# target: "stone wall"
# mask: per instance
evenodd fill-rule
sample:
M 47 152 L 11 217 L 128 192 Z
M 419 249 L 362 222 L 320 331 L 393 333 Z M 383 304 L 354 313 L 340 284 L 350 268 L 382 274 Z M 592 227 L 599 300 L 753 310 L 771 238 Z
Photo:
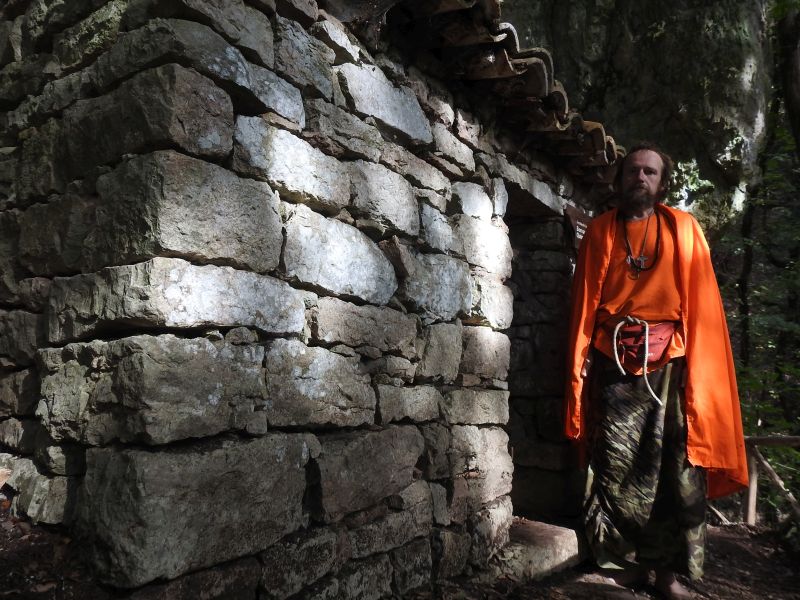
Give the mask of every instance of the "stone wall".
M 519 151 L 493 124 L 490 99 L 472 98 L 458 84 L 433 81 L 388 48 L 371 52 L 311 0 L 32 0 L 11 0 L 0 11 L 0 378 L 0 466 L 13 472 L 4 490 L 13 494 L 14 509 L 38 522 L 69 527 L 81 541 L 99 580 L 135 598 L 375 598 L 388 596 L 481 568 L 507 539 L 511 518 L 512 461 L 508 449 L 508 370 L 524 364 L 548 416 L 558 387 L 552 377 L 546 322 L 561 319 L 558 309 L 569 268 L 565 247 L 530 253 L 525 243 L 512 266 L 543 294 L 541 307 L 513 299 L 511 242 L 503 216 L 510 205 L 557 224 L 572 193 L 567 177 L 547 161 Z M 542 341 L 534 357 L 515 346 L 525 327 Z M 515 310 L 522 316 L 513 341 L 506 335 Z M 555 418 L 544 429 L 557 436 Z

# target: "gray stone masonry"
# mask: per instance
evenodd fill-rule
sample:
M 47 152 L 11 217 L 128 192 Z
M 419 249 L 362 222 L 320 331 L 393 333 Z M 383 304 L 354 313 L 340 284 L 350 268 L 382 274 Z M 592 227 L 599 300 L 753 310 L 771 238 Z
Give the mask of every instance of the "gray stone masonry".
M 136 587 L 160 577 L 173 578 L 186 572 L 263 550 L 305 523 L 301 502 L 305 489 L 305 464 L 320 451 L 315 438 L 307 434 L 270 434 L 265 437 L 246 441 L 212 441 L 153 453 L 140 450 L 91 449 L 87 453 L 87 470 L 78 501 L 77 530 L 89 541 L 93 562 L 103 566 L 101 577 L 106 582 L 121 587 Z M 237 498 L 237 510 L 218 510 L 232 498 Z
M 421 386 L 409 388 L 386 385 L 377 385 L 380 420 L 384 424 L 405 419 L 409 419 L 415 422 L 433 421 L 439 417 L 439 407 L 442 402 L 442 396 L 436 388 L 429 386 Z
M 378 164 L 362 161 L 354 161 L 351 166 L 350 174 L 351 184 L 352 212 L 357 217 L 362 217 L 372 222 L 381 231 L 382 235 L 403 234 L 414 238 L 419 232 L 420 222 L 418 204 L 411 185 L 405 178 Z
M 278 16 L 276 22 L 275 67 L 281 73 L 292 83 L 308 94 L 322 97 L 330 101 L 333 95 L 333 74 L 332 65 L 335 60 L 335 53 L 323 43 L 312 36 L 295 22 Z

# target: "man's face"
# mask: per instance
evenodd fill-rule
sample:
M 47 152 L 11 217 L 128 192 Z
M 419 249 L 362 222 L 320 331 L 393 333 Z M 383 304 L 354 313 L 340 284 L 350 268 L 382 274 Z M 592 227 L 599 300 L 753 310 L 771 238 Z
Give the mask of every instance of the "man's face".
M 620 207 L 623 211 L 628 212 L 651 208 L 662 196 L 664 190 L 661 183 L 663 166 L 661 158 L 656 152 L 649 150 L 639 150 L 626 157 L 623 166 L 623 172 L 621 182 L 621 198 Z

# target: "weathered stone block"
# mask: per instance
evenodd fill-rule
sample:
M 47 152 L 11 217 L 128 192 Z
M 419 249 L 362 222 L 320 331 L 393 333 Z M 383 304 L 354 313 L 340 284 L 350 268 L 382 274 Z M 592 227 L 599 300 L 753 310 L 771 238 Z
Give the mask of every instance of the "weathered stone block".
M 36 373 L 30 368 L 25 370 L 7 373 L 0 373 L 0 417 L 11 416 L 33 416 L 38 400 L 38 379 Z
M 430 483 L 433 509 L 433 520 L 436 525 L 446 526 L 450 524 L 450 521 L 447 502 L 447 490 L 443 485 L 436 483 Z
M 304 206 L 283 205 L 286 211 L 286 240 L 283 259 L 287 276 L 301 283 L 341 296 L 358 298 L 371 303 L 382 305 L 390 299 L 397 288 L 397 281 L 391 263 L 368 237 L 356 228 L 336 220 L 327 219 Z
M 80 491 L 76 527 L 87 542 L 88 555 L 105 582 L 121 587 L 138 586 L 160 577 L 173 578 L 186 572 L 263 550 L 304 524 L 302 501 L 305 488 L 305 465 L 318 449 L 316 438 L 306 434 L 271 434 L 259 439 L 213 441 L 154 453 L 138 450 L 92 449 L 87 452 L 87 473 Z M 219 506 L 229 506 L 221 512 Z
M 205 338 L 187 339 L 163 335 L 155 337 L 138 336 L 107 342 L 95 341 L 85 344 L 70 344 L 61 349 L 42 350 L 41 359 L 44 370 L 41 385 L 41 401 L 37 412 L 54 441 L 73 441 L 91 445 L 103 445 L 114 441 L 162 444 L 182 439 L 210 436 L 229 430 L 244 430 L 254 434 L 266 432 L 265 395 L 262 368 L 264 349 L 258 346 L 234 346 L 223 342 L 213 343 Z
M 350 38 L 351 35 L 341 23 L 328 15 L 327 14 L 325 20 L 313 24 L 310 30 L 312 34 L 322 41 L 335 52 L 335 57 L 334 64 L 337 65 L 347 62 L 358 63 L 361 54 L 361 50 L 355 41 Z
M 514 467 L 508 451 L 508 435 L 498 427 L 485 428 L 468 425 L 454 425 L 451 432 L 451 446 L 449 454 L 452 477 L 461 477 L 466 475 L 468 511 L 470 513 L 480 509 L 482 505 L 510 492 Z
M 510 355 L 511 343 L 507 335 L 484 327 L 465 327 L 463 331 L 464 345 L 460 368 L 460 373 L 467 373 L 490 379 L 503 379 L 507 378 L 510 362 Z
M 259 117 L 238 117 L 236 123 L 233 168 L 244 175 L 267 181 L 286 199 L 306 204 L 326 213 L 335 214 L 350 202 L 350 182 L 347 170 L 339 161 L 322 153 L 303 140 L 286 131 L 272 127 Z
M 302 600 L 375 600 L 392 597 L 392 566 L 389 559 L 385 554 L 349 563 L 334 577 L 325 578 L 297 597 Z
M 60 75 L 61 70 L 58 62 L 52 54 L 41 53 L 24 56 L 23 60 L 10 63 L 0 70 L 0 102 L 5 106 L 13 106 L 21 102 L 26 96 L 38 94 L 47 83 Z
M 0 302 L 6 302 L 11 303 L 17 300 L 18 288 L 19 270 L 17 260 L 19 252 L 18 246 L 19 238 L 19 212 L 14 210 L 0 212 Z
M 259 562 L 254 558 L 245 558 L 220 566 L 183 576 L 166 583 L 147 586 L 136 591 L 126 598 L 130 600 L 213 600 L 221 598 L 228 600 L 252 600 L 255 596 L 261 570 Z
M 277 14 L 281 16 L 299 22 L 304 26 L 308 26 L 318 19 L 319 12 L 316 0 L 275 0 Z
M 504 181 L 510 193 L 520 197 L 515 209 L 523 214 L 534 215 L 559 215 L 563 214 L 564 201 L 558 197 L 549 185 L 522 168 L 509 162 L 505 156 L 501 154 L 494 155 L 478 154 L 476 157 L 477 161 L 485 166 L 491 175 L 501 177 Z
M 66 477 L 48 477 L 39 473 L 33 461 L 27 458 L 22 458 L 8 454 L 0 454 L 0 469 L 7 469 L 11 471 L 11 475 L 6 484 L 19 494 L 15 499 L 15 510 L 27 516 L 34 522 L 40 522 L 48 524 L 54 524 L 68 523 L 72 514 L 67 510 L 71 503 L 72 497 L 68 491 L 69 481 Z
M 501 550 L 509 541 L 509 534 L 513 519 L 513 508 L 510 496 L 502 496 L 471 517 L 469 523 L 469 528 L 472 540 L 470 556 L 470 562 L 479 568 L 485 568 L 489 560 Z
M 433 565 L 430 540 L 422 539 L 411 543 L 390 553 L 390 558 L 393 568 L 395 586 L 401 596 L 414 589 L 425 587 L 431 585 L 431 574 Z
M 430 532 L 431 524 L 430 520 L 426 525 L 415 522 L 414 516 L 410 511 L 405 510 L 390 513 L 378 520 L 347 531 L 353 558 L 362 558 L 403 546 L 415 538 L 426 535 Z
M 284 75 L 290 81 L 306 93 L 315 95 L 330 100 L 333 95 L 333 76 L 332 65 L 335 59 L 335 53 L 323 43 L 313 37 L 294 21 L 278 16 L 276 22 L 275 64 L 276 70 Z
M 436 320 L 449 321 L 459 315 L 467 312 L 472 303 L 468 266 L 464 262 L 449 256 L 434 254 L 420 254 L 398 244 L 383 244 L 384 251 L 390 254 L 402 277 L 399 292 L 400 297 L 423 316 L 423 320 L 430 322 Z
M 420 386 L 407 388 L 384 385 L 377 385 L 380 421 L 385 424 L 394 421 L 399 421 L 406 418 L 416 422 L 429 421 L 439 417 L 439 405 L 442 400 L 442 396 L 436 388 L 428 386 Z
M 494 178 L 492 181 L 492 194 L 493 214 L 502 217 L 505 215 L 507 208 L 509 199 L 508 192 L 502 178 Z
M 74 69 L 85 65 L 113 44 L 118 34 L 121 20 L 127 5 L 126 0 L 113 0 L 90 15 L 82 21 L 58 34 L 53 39 L 53 52 L 58 58 L 62 68 Z
M 343 64 L 337 68 L 339 81 L 351 109 L 363 116 L 371 116 L 377 121 L 380 127 L 413 145 L 425 145 L 431 143 L 433 139 L 429 123 L 412 91 L 404 86 L 397 88 L 389 81 L 379 67 L 372 65 Z
M 320 347 L 308 347 L 296 340 L 276 340 L 270 344 L 266 357 L 267 415 L 270 425 L 281 426 L 316 425 L 357 426 L 374 422 L 376 401 L 369 376 L 363 373 L 358 359 L 345 357 Z
M 261 588 L 266 597 L 275 600 L 283 600 L 315 582 L 337 567 L 339 563 L 345 561 L 348 556 L 341 556 L 339 535 L 331 529 L 324 528 L 310 530 L 292 535 L 273 545 L 260 556 L 262 567 L 262 579 Z
M 523 257 L 520 267 L 529 270 L 558 270 L 558 257 L 554 256 L 549 260 L 552 254 L 567 258 L 563 250 L 566 244 L 566 234 L 563 221 L 546 220 L 544 221 L 517 225 L 511 229 L 510 236 L 514 246 L 539 250 Z
M 448 454 L 450 446 L 450 430 L 439 423 L 426 423 L 419 426 L 424 439 L 425 447 L 423 470 L 425 478 L 429 480 L 448 478 L 451 472 Z
M 424 243 L 431 248 L 447 253 L 463 256 L 463 243 L 454 230 L 446 216 L 436 209 L 426 203 L 422 203 L 420 207 L 421 230 L 420 236 Z
M 316 510 L 318 517 L 330 522 L 338 520 L 347 513 L 369 507 L 382 499 L 407 487 L 411 482 L 414 467 L 423 451 L 424 445 L 422 436 L 417 428 L 412 426 L 391 426 L 379 431 L 343 433 L 321 436 L 322 452 L 317 462 L 319 471 L 319 495 Z
M 511 266 L 512 250 L 508 235 L 501 229 L 488 222 L 465 215 L 456 215 L 453 219 L 454 227 L 457 234 L 463 241 L 465 257 L 470 264 L 478 266 L 505 279 L 511 275 Z
M 442 194 L 449 195 L 451 186 L 450 182 L 445 175 L 425 161 L 421 159 L 402 146 L 385 141 L 381 149 L 380 162 L 404 176 L 415 185 Z
M 499 277 L 483 273 L 477 274 L 473 275 L 473 305 L 469 315 L 464 321 L 474 325 L 487 325 L 495 329 L 506 329 L 510 327 L 514 318 L 514 295 L 511 289 L 503 284 Z
M 79 21 L 103 4 L 103 0 L 74 0 L 70 1 L 58 0 L 34 0 L 26 9 L 22 24 L 23 48 L 25 53 L 29 53 L 46 45 L 54 32 L 62 30 L 68 26 Z
M 442 410 L 445 420 L 452 424 L 472 424 L 476 425 L 491 424 L 507 424 L 509 415 L 508 408 L 508 399 L 509 395 L 508 391 L 480 389 L 460 389 L 446 393 L 442 403 Z
M 29 455 L 34 452 L 36 445 L 36 438 L 40 428 L 39 420 L 31 419 L 19 419 L 11 417 L 4 420 L 0 420 L 0 444 L 16 453 L 24 455 Z
M 305 309 L 301 294 L 283 282 L 269 277 L 225 267 L 192 265 L 180 259 L 155 258 L 144 263 L 104 269 L 96 273 L 55 279 L 52 286 L 47 316 L 50 341 L 57 343 L 82 338 L 115 324 L 135 323 L 140 326 L 155 328 L 169 327 L 186 328 L 206 326 L 249 326 L 265 332 L 283 334 L 302 333 L 305 323 Z
M 466 567 L 469 557 L 471 540 L 468 533 L 449 529 L 440 529 L 435 531 L 432 540 L 432 546 L 436 576 L 439 581 L 456 577 L 462 573 Z
M 384 352 L 397 352 L 408 358 L 416 357 L 415 340 L 417 331 L 416 318 L 386 307 L 360 306 L 330 297 L 320 299 L 316 306 L 311 312 L 311 331 L 314 339 L 328 344 L 342 343 L 354 348 L 367 345 Z
M 462 354 L 463 329 L 460 323 L 456 324 L 442 324 L 431 325 L 425 328 L 421 352 L 421 359 L 417 367 L 416 376 L 422 379 L 440 380 L 444 383 L 452 383 L 457 377 Z
M 278 266 L 282 242 L 282 225 L 277 209 L 279 203 L 266 183 L 239 178 L 223 168 L 171 151 L 162 151 L 147 155 L 134 157 L 98 179 L 96 186 L 100 198 L 88 198 L 72 194 L 30 207 L 21 217 L 20 261 L 32 273 L 45 275 L 73 273 L 77 270 L 91 271 L 105 266 L 128 263 L 164 254 L 198 260 L 225 262 L 264 273 Z
M 333 104 L 320 99 L 312 99 L 306 102 L 307 128 L 303 133 L 303 137 L 329 154 L 339 157 L 352 158 L 361 158 L 375 162 L 380 159 L 383 140 L 377 129 Z
M 362 161 L 354 161 L 351 165 L 351 201 L 354 214 L 371 220 L 391 234 L 396 233 L 403 233 L 413 237 L 419 233 L 419 213 L 417 201 L 411 186 L 403 177 L 378 164 Z
M 265 14 L 246 5 L 240 0 L 173 0 L 166 2 L 159 0 L 129 0 L 129 4 L 125 17 L 125 25 L 129 30 L 142 26 L 149 20 L 156 17 L 196 20 L 206 23 L 244 54 L 249 60 L 271 68 L 274 62 L 272 29 L 269 19 Z
M 302 130 L 306 125 L 306 117 L 300 91 L 295 87 L 268 69 L 255 65 L 250 65 L 253 92 L 263 104 L 266 111 L 271 111 L 297 125 Z
M 432 133 L 435 147 L 434 154 L 443 158 L 455 164 L 466 172 L 471 174 L 475 169 L 475 163 L 472 150 L 451 133 L 445 124 L 435 122 L 432 127 Z
M 455 182 L 452 187 L 452 198 L 458 212 L 487 221 L 491 219 L 493 211 L 492 201 L 482 186 L 474 183 L 464 182 Z
M 7 311 L 0 308 L 0 365 L 17 366 L 21 367 L 31 365 L 35 359 L 36 350 L 45 344 L 42 315 L 20 310 L 13 310 Z

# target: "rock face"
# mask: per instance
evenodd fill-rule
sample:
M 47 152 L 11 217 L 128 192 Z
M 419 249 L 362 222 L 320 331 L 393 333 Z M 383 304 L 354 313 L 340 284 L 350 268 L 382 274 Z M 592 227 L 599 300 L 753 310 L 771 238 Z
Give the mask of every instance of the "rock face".
M 157 453 L 135 450 L 93 449 L 87 452 L 87 473 L 81 488 L 77 520 L 78 530 L 91 542 L 91 561 L 100 566 L 105 582 L 124 587 L 135 587 L 159 577 L 174 577 L 188 571 L 262 550 L 302 525 L 301 499 L 305 488 L 305 465 L 318 448 L 317 440 L 306 434 L 271 434 L 255 440 L 210 442 Z M 236 502 L 236 510 L 219 511 L 219 505 Z
M 357 214 L 375 222 L 380 228 L 389 233 L 403 233 L 413 237 L 419 233 L 419 212 L 416 198 L 410 184 L 401 176 L 380 165 L 363 161 L 354 161 L 351 170 L 352 209 Z

